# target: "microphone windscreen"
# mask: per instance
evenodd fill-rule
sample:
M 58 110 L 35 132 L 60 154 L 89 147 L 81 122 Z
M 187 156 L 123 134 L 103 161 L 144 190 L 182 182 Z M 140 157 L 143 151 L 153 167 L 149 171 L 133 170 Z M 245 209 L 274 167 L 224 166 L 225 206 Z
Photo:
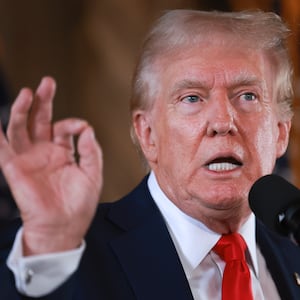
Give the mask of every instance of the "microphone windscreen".
M 289 232 L 279 223 L 280 214 L 286 211 L 290 207 L 296 203 L 300 203 L 300 191 L 293 185 L 283 178 L 277 175 L 272 174 L 264 176 L 257 180 L 252 187 L 249 193 L 249 203 L 250 207 L 256 216 L 267 226 L 271 229 L 276 231 L 286 236 Z

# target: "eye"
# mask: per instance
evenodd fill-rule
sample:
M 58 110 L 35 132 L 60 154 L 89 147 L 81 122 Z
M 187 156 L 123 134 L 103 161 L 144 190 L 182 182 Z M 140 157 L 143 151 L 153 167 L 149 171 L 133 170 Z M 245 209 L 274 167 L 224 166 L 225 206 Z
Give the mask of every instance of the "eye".
M 245 93 L 240 96 L 242 100 L 249 101 L 253 101 L 257 100 L 257 98 L 256 94 L 255 94 L 251 92 L 246 92 L 248 93 Z
M 182 102 L 187 103 L 195 103 L 200 101 L 200 97 L 196 95 L 189 95 L 185 97 L 182 99 Z

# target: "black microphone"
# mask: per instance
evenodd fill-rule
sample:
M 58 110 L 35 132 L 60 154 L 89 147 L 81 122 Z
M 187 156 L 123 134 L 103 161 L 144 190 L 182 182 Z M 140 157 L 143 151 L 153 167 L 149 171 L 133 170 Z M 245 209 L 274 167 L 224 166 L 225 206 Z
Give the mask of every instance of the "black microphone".
M 254 213 L 266 226 L 282 235 L 287 236 L 293 240 L 300 246 L 300 190 L 283 178 L 273 174 L 264 176 L 257 180 L 252 187 L 249 194 L 249 203 L 250 207 Z

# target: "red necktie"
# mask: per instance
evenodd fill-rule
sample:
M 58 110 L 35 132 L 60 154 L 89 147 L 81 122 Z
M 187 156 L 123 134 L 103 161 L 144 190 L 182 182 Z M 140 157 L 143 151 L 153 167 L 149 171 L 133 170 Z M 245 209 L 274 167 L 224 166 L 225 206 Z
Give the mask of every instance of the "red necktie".
M 223 235 L 214 247 L 213 251 L 217 253 L 226 263 L 223 276 L 222 287 L 222 300 L 253 300 L 251 288 L 251 284 L 250 273 L 248 266 L 245 259 L 245 251 L 247 247 L 245 242 L 241 235 L 234 233 L 233 234 Z

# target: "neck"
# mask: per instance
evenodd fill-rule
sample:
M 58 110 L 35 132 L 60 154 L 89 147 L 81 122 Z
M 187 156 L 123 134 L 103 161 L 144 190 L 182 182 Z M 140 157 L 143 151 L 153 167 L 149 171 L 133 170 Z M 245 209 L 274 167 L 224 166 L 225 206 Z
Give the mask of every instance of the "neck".
M 211 230 L 217 233 L 222 234 L 227 234 L 239 231 L 239 230 L 248 219 L 251 213 L 250 209 L 247 206 L 244 210 L 240 209 L 216 210 L 209 211 L 209 210 L 205 211 L 201 210 L 197 211 L 198 210 L 191 210 L 180 208 L 183 211 L 188 215 L 201 222 L 207 227 Z

